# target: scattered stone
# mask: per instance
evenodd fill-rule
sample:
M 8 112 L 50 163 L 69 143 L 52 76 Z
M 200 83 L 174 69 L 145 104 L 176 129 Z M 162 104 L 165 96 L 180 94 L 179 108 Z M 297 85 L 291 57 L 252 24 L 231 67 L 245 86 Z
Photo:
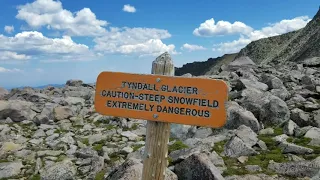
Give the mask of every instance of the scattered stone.
M 73 113 L 70 107 L 64 106 L 59 106 L 55 108 L 54 109 L 54 116 L 56 120 L 62 120 L 67 119 L 73 116 Z
M 294 135 L 294 132 L 296 128 L 299 128 L 297 124 L 291 120 L 289 120 L 284 126 L 283 131 L 284 133 L 290 136 Z
M 41 177 L 41 179 L 46 180 L 66 179 L 74 180 L 76 179 L 75 177 L 77 170 L 76 172 L 76 168 L 72 162 L 71 160 L 65 159 L 66 160 L 49 165 L 40 173 Z
M 79 87 L 80 86 L 84 83 L 83 82 L 82 80 L 68 80 L 66 83 L 66 85 L 71 86 Z
M 248 156 L 241 156 L 237 158 L 238 161 L 243 164 L 248 161 Z
M 252 172 L 257 172 L 262 171 L 261 167 L 258 165 L 246 165 L 245 167 L 247 171 Z
M 245 156 L 256 155 L 259 153 L 254 150 L 254 149 L 250 147 L 243 141 L 238 137 L 236 136 L 234 136 L 227 142 L 224 148 L 224 153 L 226 156 L 236 158 L 236 157 Z
M 21 170 L 23 167 L 23 165 L 21 161 L 17 161 L 13 162 L 6 162 L 0 163 L 0 176 L 1 180 L 3 178 L 8 178 L 12 177 L 17 176 L 20 174 Z
M 274 129 L 272 128 L 265 128 L 267 129 L 263 129 L 259 131 L 259 135 L 270 135 L 274 134 Z
M 209 179 L 224 180 L 223 176 L 220 173 L 219 169 L 215 167 L 215 165 L 211 162 L 209 157 L 206 154 L 203 153 L 199 154 L 194 154 L 190 156 L 179 164 L 175 165 L 175 172 L 178 177 L 178 179 L 191 180 L 197 179 L 201 180 L 202 179 Z

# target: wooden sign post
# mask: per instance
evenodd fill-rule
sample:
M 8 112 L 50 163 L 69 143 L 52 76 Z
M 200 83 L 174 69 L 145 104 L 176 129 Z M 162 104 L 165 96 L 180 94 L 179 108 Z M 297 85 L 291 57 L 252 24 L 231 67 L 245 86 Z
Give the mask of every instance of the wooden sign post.
M 165 52 L 153 61 L 151 73 L 150 75 L 113 72 L 103 72 L 97 77 L 95 100 L 95 108 L 98 113 L 105 115 L 148 120 L 147 124 L 146 141 L 144 155 L 142 180 L 164 180 L 168 161 L 168 145 L 170 133 L 170 123 L 184 124 L 211 127 L 221 127 L 225 124 L 226 118 L 226 110 L 225 103 L 228 99 L 228 88 L 225 82 L 221 80 L 217 80 L 200 78 L 174 77 L 174 65 L 169 54 Z

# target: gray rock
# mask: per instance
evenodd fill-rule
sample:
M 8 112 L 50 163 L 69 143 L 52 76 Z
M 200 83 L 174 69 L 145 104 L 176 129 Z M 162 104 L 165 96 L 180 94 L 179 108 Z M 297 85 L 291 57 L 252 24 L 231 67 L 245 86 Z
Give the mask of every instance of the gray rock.
M 124 147 L 123 150 L 122 148 L 120 152 L 126 154 L 128 154 L 134 151 L 133 150 L 131 147 Z
M 85 99 L 78 97 L 68 97 L 63 101 L 65 101 L 67 105 L 71 106 L 73 105 L 78 106 L 76 105 L 84 106 L 85 104 Z
M 99 142 L 107 139 L 108 137 L 106 135 L 99 133 L 101 134 L 97 134 L 91 135 L 88 137 L 89 144 L 91 145 L 97 142 Z
M 125 137 L 126 137 L 130 140 L 135 140 L 139 139 L 139 136 L 138 136 L 130 131 L 125 131 L 120 134 Z
M 186 159 L 193 154 L 200 153 L 204 152 L 203 149 L 196 147 L 192 148 L 187 148 L 174 151 L 169 154 L 169 155 L 171 158 L 173 164 L 180 162 Z
M 288 180 L 288 179 L 284 177 L 280 177 L 276 175 L 271 176 L 265 175 L 267 174 L 263 174 L 259 173 L 261 174 L 256 174 L 252 175 L 252 174 L 241 175 L 241 176 L 239 175 L 235 175 L 226 177 L 226 180 Z
M 5 119 L 9 117 L 10 117 L 11 120 L 15 122 L 20 122 L 26 120 L 31 120 L 36 116 L 36 112 L 34 112 L 31 108 L 32 105 L 33 107 L 33 103 L 19 100 L 10 100 L 8 101 L 0 101 L 0 119 Z
M 246 88 L 255 88 L 260 90 L 265 91 L 268 89 L 268 85 L 265 84 L 260 82 L 247 79 L 240 78 L 237 82 L 235 89 L 240 91 L 241 90 L 245 89 Z
M 260 125 L 258 121 L 255 117 L 252 112 L 246 110 L 237 103 L 235 102 L 227 102 L 227 121 L 225 125 L 226 128 L 231 129 L 235 129 L 242 125 L 245 125 L 249 127 L 256 132 L 258 132 L 260 129 Z
M 122 164 L 115 169 L 107 175 L 106 179 L 111 180 L 141 180 L 142 176 L 142 173 L 143 165 L 140 160 L 134 159 L 135 158 L 132 158 L 128 159 Z M 177 176 L 171 171 L 167 168 L 165 172 L 165 180 L 178 180 Z
M 274 129 L 272 128 L 265 128 L 267 129 L 263 129 L 259 131 L 259 135 L 270 135 L 274 134 Z
M 0 176 L 1 180 L 3 178 L 9 178 L 14 176 L 18 176 L 20 174 L 21 170 L 23 167 L 23 165 L 21 161 L 17 161 L 13 162 L 6 162 L 0 163 Z
M 320 65 L 320 57 L 311 57 L 313 58 L 308 58 L 304 60 L 303 64 L 307 66 L 315 66 Z
M 317 110 L 312 113 L 314 113 L 313 116 L 313 120 L 315 125 L 319 128 L 320 128 L 320 110 Z
M 310 119 L 309 115 L 302 110 L 298 108 L 293 108 L 295 109 L 291 110 L 291 115 L 290 115 L 292 120 L 298 125 L 302 127 L 310 125 L 309 117 Z
M 201 127 L 202 128 L 198 128 L 195 133 L 194 138 L 205 138 L 211 135 L 212 134 L 212 130 L 211 128 Z
M 261 167 L 258 165 L 246 165 L 245 167 L 247 171 L 252 172 L 257 172 L 262 171 Z
M 239 126 L 239 128 L 237 128 L 235 135 L 241 139 L 244 143 L 250 147 L 254 146 L 255 145 L 256 145 L 259 140 L 257 137 L 257 134 L 254 132 L 248 127 L 244 125 L 240 125 L 242 126 Z
M 249 58 L 251 57 L 246 56 L 243 56 L 239 57 L 234 60 L 230 63 L 229 64 L 228 66 L 250 66 L 248 67 L 253 66 L 257 65 Z
M 54 110 L 54 116 L 56 120 L 62 120 L 67 119 L 73 116 L 74 115 L 72 109 L 71 111 L 70 107 L 64 106 L 57 106 L 59 107 L 55 107 Z
M 46 137 L 46 133 L 43 131 L 45 130 L 39 129 L 34 133 L 33 138 L 35 138 Z
M 306 132 L 307 133 L 303 136 L 305 137 L 313 139 L 320 139 L 320 128 L 312 127 L 314 128 L 312 128 Z
M 281 142 L 278 146 L 281 148 L 283 153 L 287 153 L 300 154 L 304 155 L 305 154 L 310 154 L 314 152 L 314 150 L 310 148 L 308 148 L 294 144 L 285 142 Z
M 296 128 L 300 128 L 299 127 L 296 123 L 291 120 L 290 120 L 286 122 L 283 128 L 283 132 L 288 135 L 291 136 L 293 136 Z
M 318 158 L 312 161 L 301 161 L 295 162 L 279 163 L 273 162 L 269 163 L 268 168 L 269 169 L 276 172 L 278 174 L 279 174 L 296 177 L 309 177 L 309 178 L 314 176 L 319 172 L 320 168 L 320 161 L 319 156 Z
M 64 153 L 62 152 L 64 151 L 58 151 L 47 150 L 43 151 L 38 151 L 37 154 L 38 157 L 49 156 L 58 156 Z
M 250 147 L 238 137 L 236 136 L 234 136 L 227 142 L 224 148 L 224 155 L 235 158 L 237 157 L 244 156 L 256 155 L 259 153 L 254 150 L 254 149 Z
M 95 156 L 98 156 L 98 153 L 94 150 L 89 147 L 85 147 L 87 148 L 82 148 L 77 150 L 75 154 L 76 157 L 83 158 L 91 158 Z
M 224 180 L 223 176 L 220 173 L 219 169 L 215 167 L 215 165 L 211 162 L 209 157 L 206 154 L 202 153 L 200 154 L 194 154 L 190 156 L 179 164 L 175 165 L 175 172 L 178 177 L 178 179 L 191 180 L 197 179 L 198 180 L 205 180 L 209 179 L 216 180 Z
M 289 91 L 284 87 L 281 89 L 272 89 L 270 92 L 271 94 L 278 97 L 283 100 L 288 100 L 286 99 L 290 98 L 291 95 Z
M 244 90 L 242 93 L 241 106 L 242 106 L 253 113 L 255 117 L 258 117 L 258 120 L 262 122 L 266 125 L 271 125 L 269 126 L 277 125 L 282 122 L 289 120 L 290 116 L 290 112 L 288 107 L 286 103 L 284 101 L 268 92 L 262 93 L 261 91 L 252 89 L 247 89 L 249 90 Z
M 42 180 L 55 180 L 59 179 L 64 180 L 68 179 L 69 180 L 73 180 L 77 179 L 75 177 L 77 171 L 76 168 L 72 162 L 72 161 L 71 161 L 67 159 L 64 160 L 51 165 L 48 165 L 40 174 Z
M 262 82 L 268 85 L 269 89 L 282 89 L 284 86 L 283 82 L 281 81 L 283 80 L 281 80 L 275 76 L 270 74 L 262 74 L 261 79 L 262 77 Z
M 4 99 L 5 96 L 9 94 L 9 91 L 1 87 L 0 88 L 0 100 Z
M 184 140 L 188 138 L 188 134 L 189 130 L 191 127 L 190 125 L 176 124 L 175 125 L 174 123 L 170 125 L 170 135 L 172 138 L 181 139 L 179 140 Z
M 77 87 L 82 85 L 83 83 L 83 81 L 81 80 L 68 80 L 66 83 L 66 85 L 71 86 L 76 86 Z

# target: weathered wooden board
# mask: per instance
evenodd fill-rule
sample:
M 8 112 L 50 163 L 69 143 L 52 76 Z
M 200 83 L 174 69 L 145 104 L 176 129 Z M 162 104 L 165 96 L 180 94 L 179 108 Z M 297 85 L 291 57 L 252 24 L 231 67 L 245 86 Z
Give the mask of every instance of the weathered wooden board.
M 228 98 L 228 88 L 225 82 L 221 80 L 205 79 L 158 75 L 152 74 L 148 75 L 144 74 L 136 74 L 116 72 L 101 72 L 98 77 L 96 83 L 95 108 L 98 113 L 105 115 L 140 119 L 173 123 L 212 127 L 220 127 L 224 125 L 226 120 L 226 110 L 225 103 Z

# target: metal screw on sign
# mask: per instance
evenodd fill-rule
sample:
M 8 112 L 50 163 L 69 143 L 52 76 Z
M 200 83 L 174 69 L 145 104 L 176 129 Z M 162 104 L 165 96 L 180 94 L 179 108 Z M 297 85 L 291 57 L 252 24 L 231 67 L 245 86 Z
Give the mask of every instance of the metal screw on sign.
M 156 114 L 154 114 L 153 117 L 155 119 L 159 116 Z
M 158 78 L 157 77 L 156 82 L 160 82 L 160 78 Z

